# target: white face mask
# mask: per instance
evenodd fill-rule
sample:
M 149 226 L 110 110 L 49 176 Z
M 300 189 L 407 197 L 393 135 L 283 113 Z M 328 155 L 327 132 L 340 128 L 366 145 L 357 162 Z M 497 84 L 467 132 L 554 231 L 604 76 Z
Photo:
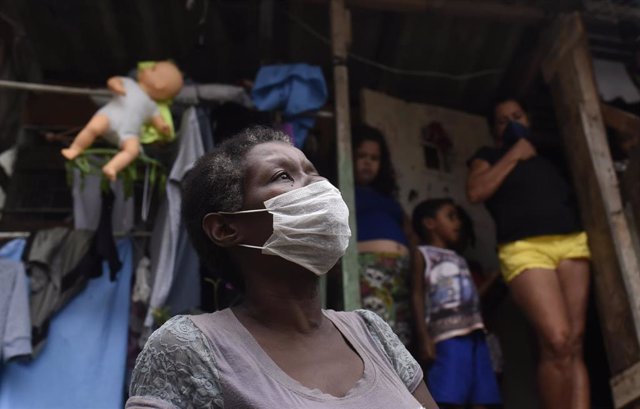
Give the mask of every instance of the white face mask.
M 299 265 L 319 275 L 325 275 L 345 253 L 351 233 L 348 220 L 350 211 L 342 198 L 340 191 L 327 181 L 323 180 L 279 195 L 264 202 L 265 209 L 261 209 L 232 212 L 219 212 L 219 214 L 241 214 L 267 211 L 273 215 L 273 232 L 262 247 L 242 244 L 240 246 L 262 250 L 262 254 L 276 255 Z

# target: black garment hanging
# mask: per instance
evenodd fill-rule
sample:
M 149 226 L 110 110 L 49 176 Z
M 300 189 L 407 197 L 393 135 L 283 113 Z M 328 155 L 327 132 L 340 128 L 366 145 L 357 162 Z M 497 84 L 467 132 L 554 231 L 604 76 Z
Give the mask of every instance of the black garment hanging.
M 91 270 L 93 273 L 89 277 L 99 277 L 102 272 L 100 268 L 103 260 L 107 260 L 109 267 L 111 281 L 115 281 L 117 273 L 122 269 L 122 264 L 119 260 L 112 229 L 112 214 L 115 197 L 114 193 L 110 189 L 106 192 L 102 193 L 102 205 L 99 223 L 89 252 L 93 257 Z

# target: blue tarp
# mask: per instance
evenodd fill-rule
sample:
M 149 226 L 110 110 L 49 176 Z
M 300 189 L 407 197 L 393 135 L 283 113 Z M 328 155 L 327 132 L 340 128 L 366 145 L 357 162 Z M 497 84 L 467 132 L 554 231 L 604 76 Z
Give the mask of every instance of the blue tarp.
M 46 344 L 42 352 L 30 363 L 10 363 L 3 368 L 0 384 L 0 409 L 118 409 L 123 407 L 124 388 L 132 270 L 132 247 L 130 239 L 122 239 L 117 244 L 118 255 L 123 265 L 114 282 L 110 281 L 108 266 L 104 262 L 102 276 L 89 281 L 86 289 L 79 294 L 52 319 Z

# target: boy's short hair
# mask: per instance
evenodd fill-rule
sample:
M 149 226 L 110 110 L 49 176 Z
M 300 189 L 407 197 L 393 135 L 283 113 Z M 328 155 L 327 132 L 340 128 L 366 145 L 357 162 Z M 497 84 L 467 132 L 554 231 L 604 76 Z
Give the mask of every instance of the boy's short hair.
M 439 210 L 446 205 L 451 205 L 456 206 L 452 198 L 437 198 L 427 200 L 420 203 L 414 208 L 412 216 L 412 226 L 414 231 L 423 241 L 427 242 L 431 239 L 429 233 L 424 226 L 423 221 L 426 218 L 435 218 Z

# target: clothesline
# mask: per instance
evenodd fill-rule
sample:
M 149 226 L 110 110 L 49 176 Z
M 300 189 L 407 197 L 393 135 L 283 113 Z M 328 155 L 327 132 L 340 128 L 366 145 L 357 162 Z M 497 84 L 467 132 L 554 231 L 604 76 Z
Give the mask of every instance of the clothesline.
M 12 231 L 10 232 L 0 232 L 0 240 L 10 239 L 27 238 L 35 232 L 23 231 Z M 151 231 L 133 231 L 131 232 L 113 232 L 114 237 L 122 238 L 123 237 L 151 237 Z
M 189 105 L 195 105 L 202 101 L 222 102 L 234 102 L 249 108 L 254 108 L 251 99 L 243 87 L 224 84 L 186 84 L 182 89 L 178 95 L 174 98 L 174 102 Z M 93 88 L 75 87 L 4 80 L 0 80 L 0 88 L 22 90 L 26 91 L 55 93 L 69 95 L 83 95 L 101 98 L 108 98 L 113 95 L 110 91 L 104 88 Z M 324 110 L 308 114 L 311 115 L 326 118 L 330 118 L 334 116 L 333 111 Z

